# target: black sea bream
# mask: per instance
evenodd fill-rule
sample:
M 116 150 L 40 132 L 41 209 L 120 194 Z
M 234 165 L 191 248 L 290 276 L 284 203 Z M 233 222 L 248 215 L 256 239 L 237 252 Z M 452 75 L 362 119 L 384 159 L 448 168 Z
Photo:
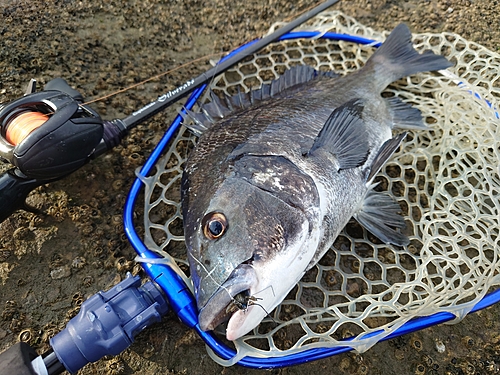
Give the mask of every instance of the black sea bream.
M 375 175 L 399 146 L 406 133 L 392 136 L 392 129 L 425 129 L 420 112 L 396 98 L 382 98 L 381 93 L 391 82 L 414 73 L 444 69 L 452 65 L 445 58 L 428 51 L 421 55 L 413 49 L 410 30 L 400 24 L 360 70 L 342 77 L 317 71 L 307 66 L 295 67 L 270 84 L 252 92 L 222 99 L 212 95 L 213 100 L 198 114 L 190 113 L 194 120 L 193 130 L 202 132 L 197 145 L 188 158 L 182 180 L 182 204 L 185 237 L 191 273 L 199 311 L 199 323 L 202 330 L 211 330 L 228 319 L 226 335 L 229 340 L 235 340 L 256 327 L 266 315 L 274 309 L 301 278 L 328 250 L 340 232 L 352 217 L 383 242 L 404 246 L 409 240 L 400 230 L 404 227 L 404 220 L 398 213 L 401 207 L 388 196 L 373 190 L 372 182 Z

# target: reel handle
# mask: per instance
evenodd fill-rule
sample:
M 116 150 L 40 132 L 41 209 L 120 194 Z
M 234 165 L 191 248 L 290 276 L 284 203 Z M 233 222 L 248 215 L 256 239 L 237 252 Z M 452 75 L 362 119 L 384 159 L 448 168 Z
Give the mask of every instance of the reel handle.
M 44 87 L 44 91 L 58 91 L 63 92 L 67 94 L 79 103 L 83 103 L 84 99 L 81 93 L 69 86 L 67 82 L 64 79 L 57 77 L 48 82 Z

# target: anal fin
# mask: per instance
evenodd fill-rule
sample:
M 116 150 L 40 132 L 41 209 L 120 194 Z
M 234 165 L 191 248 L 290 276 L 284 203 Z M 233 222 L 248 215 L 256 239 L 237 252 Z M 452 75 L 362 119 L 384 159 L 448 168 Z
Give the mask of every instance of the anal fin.
M 372 187 L 368 191 L 362 204 L 358 212 L 353 215 L 356 220 L 366 229 L 378 238 L 385 243 L 401 246 L 407 245 L 409 241 L 408 237 L 395 229 L 402 229 L 406 227 L 404 219 L 399 213 L 401 209 L 398 203 L 393 200 L 389 195 L 374 191 Z

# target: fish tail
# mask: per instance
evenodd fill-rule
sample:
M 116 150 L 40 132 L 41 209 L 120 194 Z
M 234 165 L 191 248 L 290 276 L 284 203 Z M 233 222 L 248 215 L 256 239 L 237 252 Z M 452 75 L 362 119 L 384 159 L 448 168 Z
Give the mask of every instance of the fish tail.
M 442 70 L 454 65 L 444 57 L 433 53 L 432 51 L 428 50 L 421 54 L 416 51 L 413 47 L 412 40 L 412 35 L 408 27 L 404 24 L 399 24 L 390 34 L 382 45 L 371 57 L 367 62 L 366 67 L 368 71 L 375 70 L 375 83 L 381 91 L 391 83 L 401 78 L 420 72 Z

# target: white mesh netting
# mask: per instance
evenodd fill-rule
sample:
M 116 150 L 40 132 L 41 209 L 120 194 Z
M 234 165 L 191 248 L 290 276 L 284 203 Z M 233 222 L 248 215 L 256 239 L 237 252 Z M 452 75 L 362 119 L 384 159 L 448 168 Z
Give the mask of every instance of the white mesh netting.
M 447 310 L 460 319 L 499 281 L 500 257 L 499 221 L 500 205 L 500 123 L 496 109 L 500 93 L 500 55 L 451 33 L 437 34 L 414 34 L 414 42 L 418 50 L 431 49 L 455 62 L 448 75 L 421 74 L 399 81 L 386 90 L 421 109 L 430 130 L 410 133 L 401 149 L 383 169 L 377 178 L 380 190 L 386 190 L 396 198 L 402 209 L 411 243 L 405 249 L 384 245 L 354 222 L 348 225 L 327 254 L 303 278 L 287 297 L 255 331 L 234 343 L 239 355 L 230 362 L 218 361 L 227 365 L 246 355 L 261 356 L 279 356 L 315 347 L 350 346 L 359 351 L 365 350 L 412 318 Z M 231 95 L 238 87 L 246 91 L 279 76 L 285 69 L 298 64 L 308 64 L 320 70 L 331 70 L 343 74 L 360 68 L 373 52 L 373 47 L 321 39 L 309 40 L 302 39 L 274 44 L 218 78 L 211 87 Z M 187 271 L 179 205 L 181 172 L 187 153 L 195 145 L 196 139 L 183 129 L 157 165 L 155 174 L 145 179 L 145 244 L 152 250 L 162 253 L 170 263 L 175 258 L 182 270 Z M 378 33 L 339 12 L 328 12 L 314 19 L 305 29 L 354 34 L 381 41 L 387 34 Z M 357 337 L 347 342 L 339 340 L 352 336 Z

